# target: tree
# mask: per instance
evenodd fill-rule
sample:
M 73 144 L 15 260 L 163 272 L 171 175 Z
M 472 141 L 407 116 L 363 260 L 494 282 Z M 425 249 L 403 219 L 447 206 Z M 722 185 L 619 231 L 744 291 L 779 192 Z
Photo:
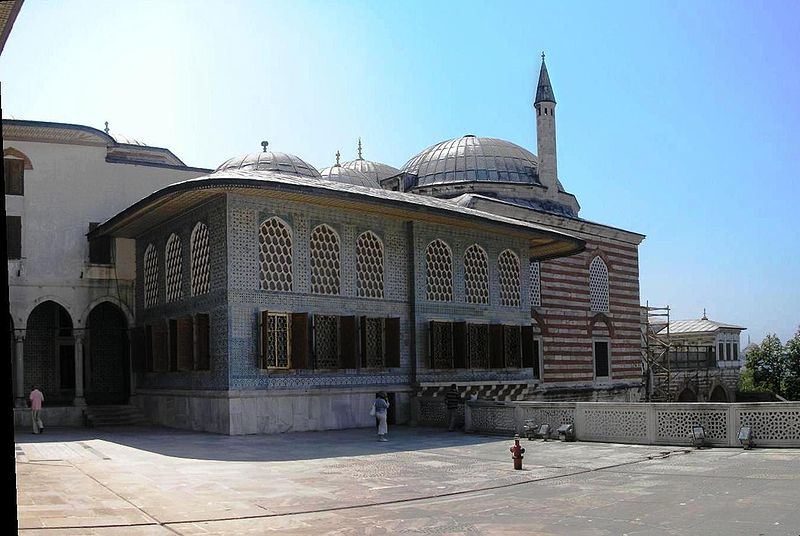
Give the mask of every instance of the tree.
M 786 373 L 786 355 L 779 339 L 774 333 L 766 336 L 760 345 L 751 349 L 747 354 L 745 366 L 753 372 L 753 382 L 756 387 L 764 388 L 780 396 L 784 396 L 784 380 Z
M 785 397 L 791 400 L 800 400 L 800 325 L 797 332 L 792 338 L 788 340 L 785 346 L 785 350 L 786 372 L 784 380 Z

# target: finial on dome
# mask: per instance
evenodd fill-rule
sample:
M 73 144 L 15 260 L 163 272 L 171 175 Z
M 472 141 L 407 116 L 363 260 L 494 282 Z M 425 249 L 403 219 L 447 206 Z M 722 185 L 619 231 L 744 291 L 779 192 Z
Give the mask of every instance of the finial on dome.
M 335 167 L 340 167 L 340 152 L 338 149 L 335 155 L 336 159 Z
M 546 52 L 542 51 L 541 56 L 542 61 L 544 62 L 545 60 L 545 53 Z
M 267 147 L 269 144 L 269 142 L 265 140 L 266 141 L 262 141 L 261 144 L 263 151 L 263 152 L 267 152 Z
M 358 160 L 363 160 L 362 151 L 362 144 L 360 136 L 358 139 Z
M 107 121 L 105 121 L 105 127 L 104 132 L 107 134 L 109 134 L 109 122 Z
M 708 320 L 706 313 L 706 307 L 705 309 L 704 307 L 703 312 L 702 320 Z

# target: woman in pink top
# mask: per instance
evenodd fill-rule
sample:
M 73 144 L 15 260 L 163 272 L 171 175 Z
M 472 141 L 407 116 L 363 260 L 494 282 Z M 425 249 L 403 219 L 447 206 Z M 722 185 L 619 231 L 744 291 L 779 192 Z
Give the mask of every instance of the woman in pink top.
M 32 390 L 29 396 L 33 429 L 33 433 L 36 434 L 43 432 L 44 428 L 40 414 L 44 397 L 42 393 L 38 390 L 36 385 L 32 385 Z

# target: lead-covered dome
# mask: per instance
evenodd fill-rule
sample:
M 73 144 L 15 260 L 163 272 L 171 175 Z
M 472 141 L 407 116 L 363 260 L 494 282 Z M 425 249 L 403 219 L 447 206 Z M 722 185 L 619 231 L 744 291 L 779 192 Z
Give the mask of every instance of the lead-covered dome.
M 380 188 L 378 181 L 369 177 L 365 174 L 355 169 L 345 167 L 337 163 L 333 166 L 324 168 L 320 171 L 321 177 L 326 180 L 373 188 Z
M 358 171 L 377 183 L 386 178 L 394 176 L 400 173 L 400 170 L 389 165 L 373 161 L 361 159 L 356 159 L 342 164 L 341 167 Z
M 450 183 L 479 181 L 484 182 L 502 182 L 523 183 L 540 185 L 537 158 L 533 153 L 513 143 L 499 139 L 466 135 L 459 138 L 448 140 L 429 147 L 411 159 L 403 166 L 402 171 L 414 176 L 414 186 L 425 186 Z
M 258 171 L 271 171 L 308 178 L 314 178 L 318 179 L 322 178 L 319 172 L 312 166 L 298 157 L 287 153 L 268 151 L 264 151 L 235 157 L 228 160 L 219 166 L 214 173 L 229 170 Z

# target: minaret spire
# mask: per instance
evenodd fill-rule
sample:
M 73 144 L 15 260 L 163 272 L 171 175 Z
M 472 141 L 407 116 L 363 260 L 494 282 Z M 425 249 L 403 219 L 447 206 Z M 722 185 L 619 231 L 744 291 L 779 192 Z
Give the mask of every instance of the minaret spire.
M 360 136 L 358 139 L 358 160 L 363 160 L 362 151 L 362 144 Z
M 557 168 L 555 111 L 556 103 L 545 61 L 545 55 L 542 51 L 542 59 L 534 104 L 536 115 L 538 170 L 540 183 L 554 193 L 558 191 L 559 182 Z

